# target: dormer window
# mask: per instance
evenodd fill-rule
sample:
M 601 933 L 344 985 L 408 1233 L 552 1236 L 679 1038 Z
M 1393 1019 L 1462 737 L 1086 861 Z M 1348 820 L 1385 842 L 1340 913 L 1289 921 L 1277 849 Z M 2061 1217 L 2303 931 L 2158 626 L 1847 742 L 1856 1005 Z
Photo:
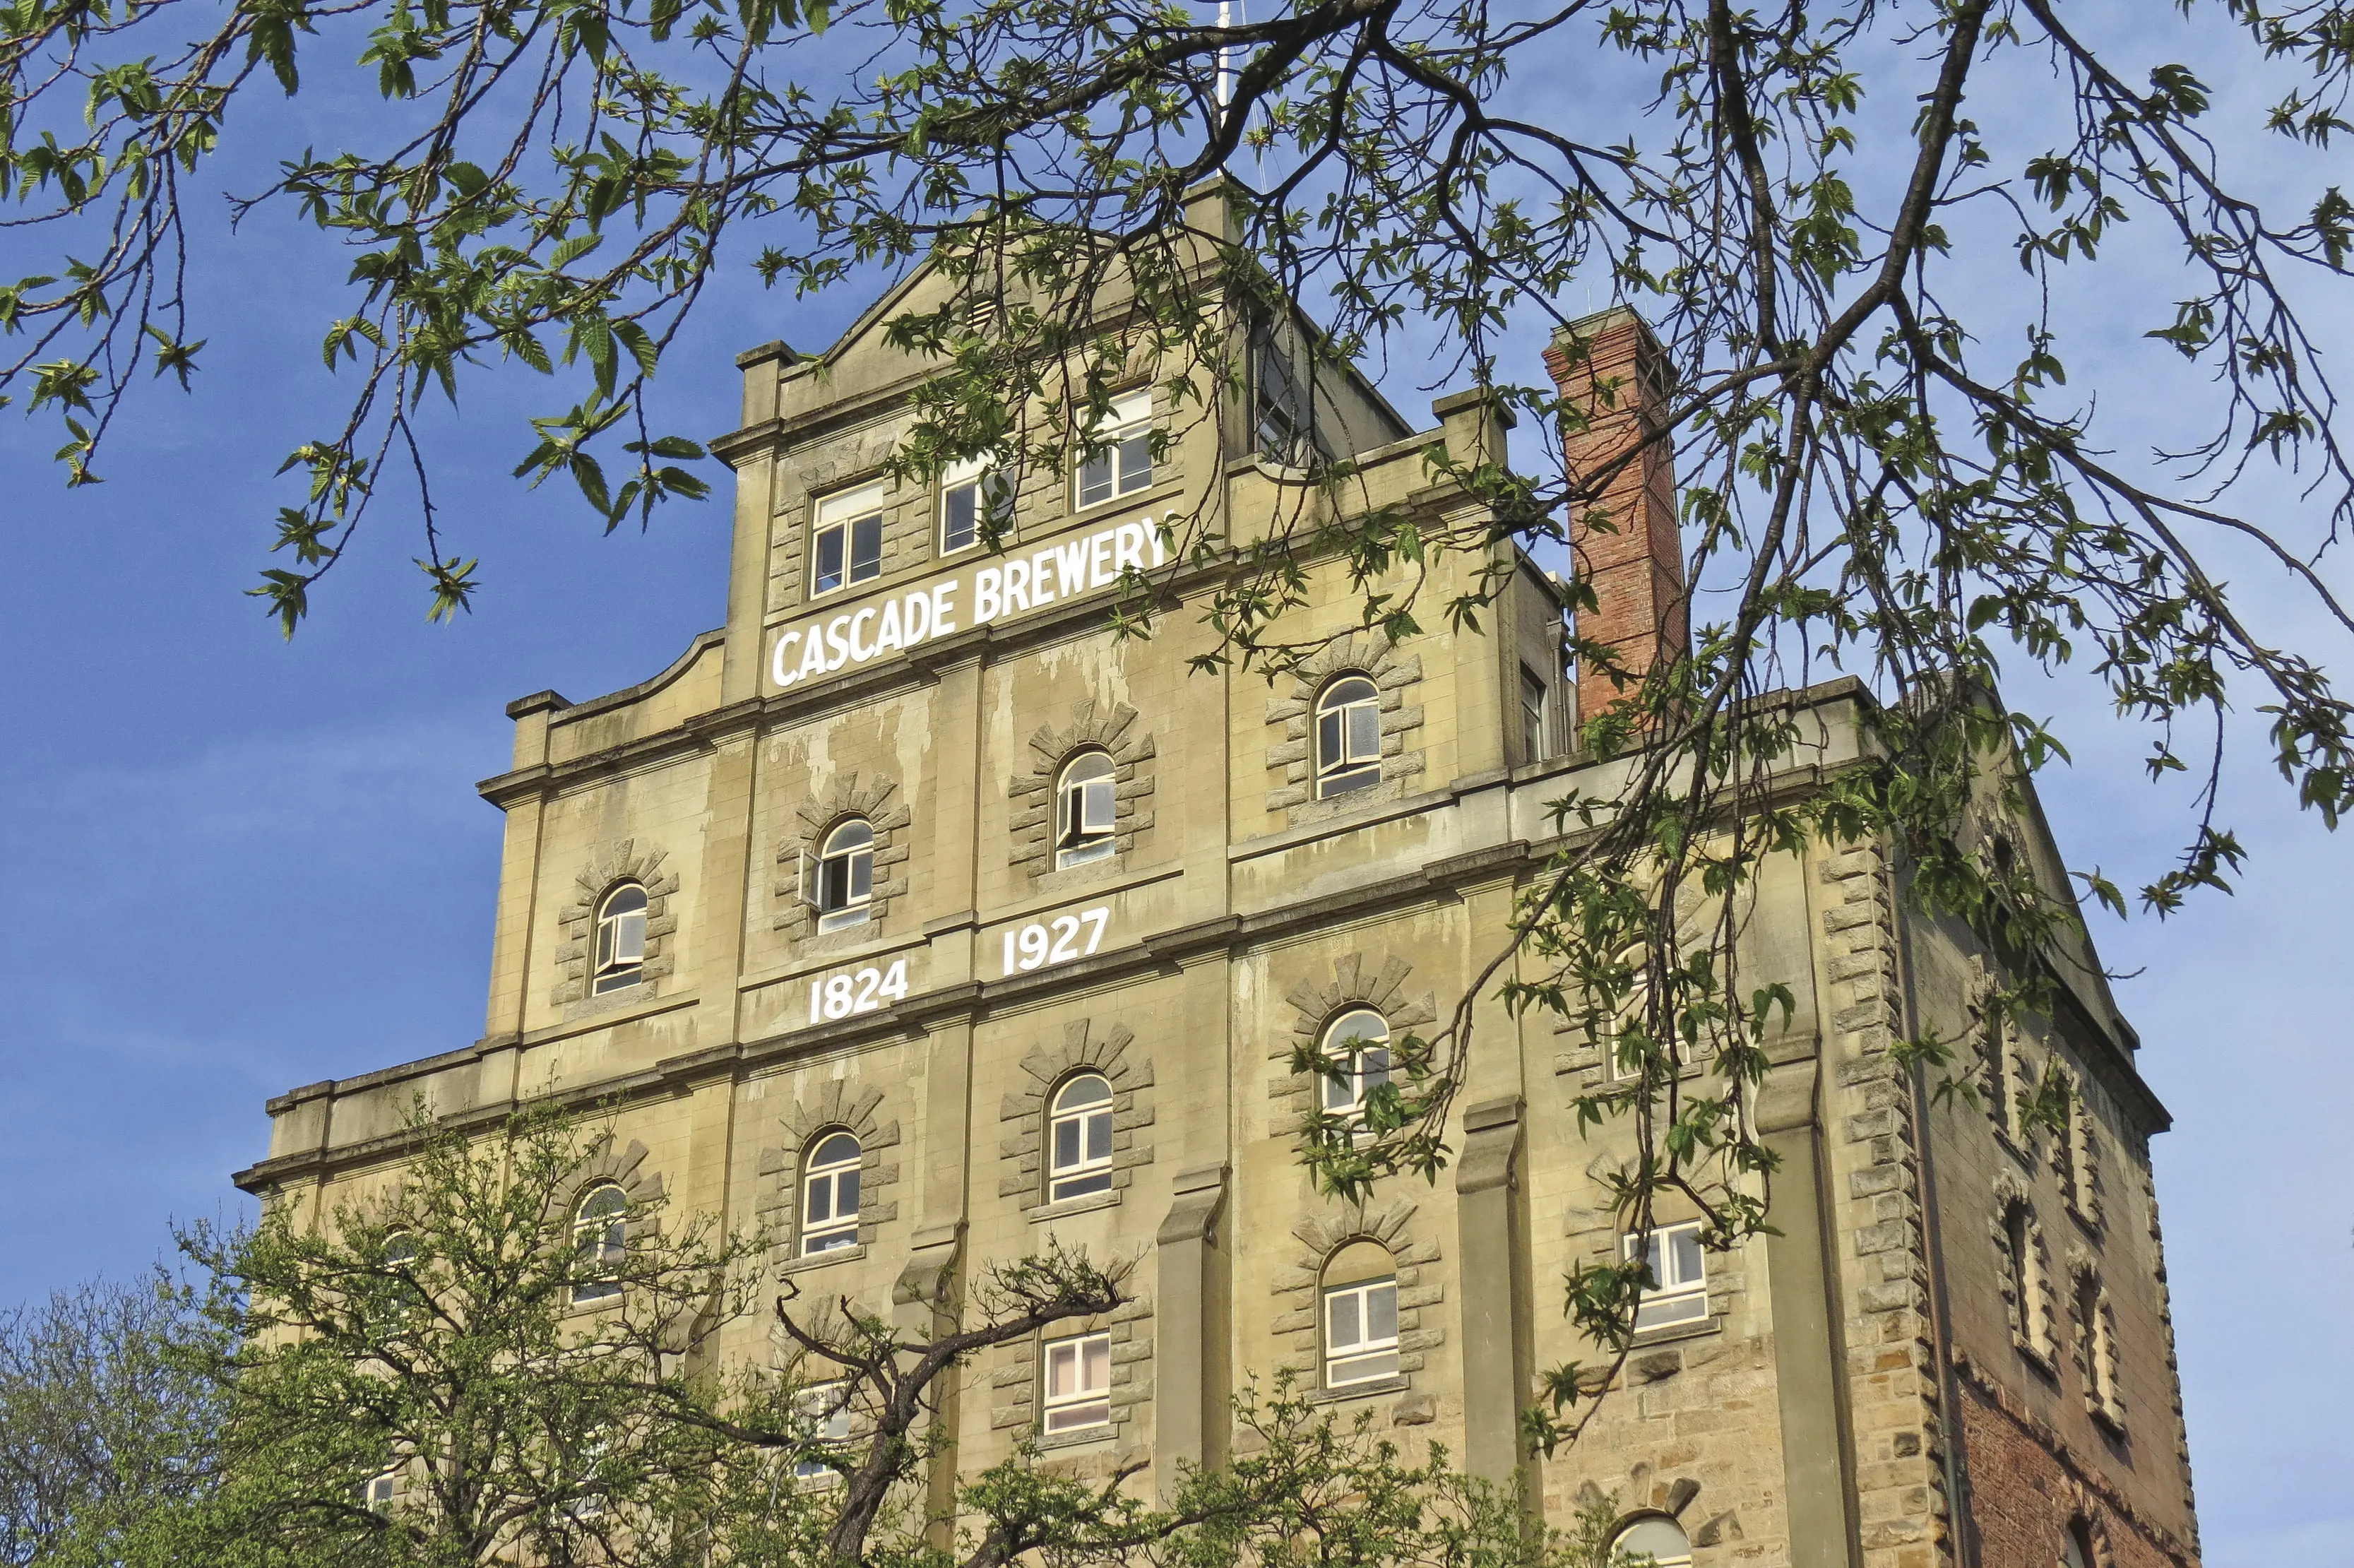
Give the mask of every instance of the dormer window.
M 810 597 L 816 598 L 881 575 L 885 489 L 880 485 L 870 485 L 818 501 L 810 549 Z
M 644 886 L 635 882 L 624 882 L 610 891 L 599 906 L 595 927 L 595 945 L 591 994 L 602 994 L 639 983 L 642 977 L 645 948 L 648 900 Z
M 1086 751 L 1073 758 L 1064 767 L 1056 789 L 1055 863 L 1058 869 L 1101 859 L 1115 853 L 1116 768 L 1111 757 L 1100 751 Z
M 1327 799 L 1379 784 L 1381 775 L 1380 698 L 1373 682 L 1361 674 L 1349 674 L 1331 682 L 1319 695 L 1316 705 L 1316 787 L 1319 799 Z
M 1086 436 L 1077 479 L 1077 505 L 1082 510 L 1148 489 L 1153 482 L 1150 394 L 1149 387 L 1115 399 L 1107 417 Z

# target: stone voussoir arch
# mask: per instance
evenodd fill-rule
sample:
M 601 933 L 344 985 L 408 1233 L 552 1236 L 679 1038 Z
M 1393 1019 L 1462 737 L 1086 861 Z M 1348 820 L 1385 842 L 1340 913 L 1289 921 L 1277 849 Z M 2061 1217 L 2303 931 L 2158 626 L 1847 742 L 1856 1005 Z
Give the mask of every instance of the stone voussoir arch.
M 1320 1289 L 1326 1266 L 1344 1246 L 1364 1240 L 1386 1249 L 1394 1266 L 1398 1294 L 1399 1372 L 1409 1380 L 1425 1365 L 1425 1351 L 1443 1341 L 1443 1331 L 1430 1309 L 1443 1300 L 1443 1287 L 1434 1267 L 1443 1255 L 1438 1243 L 1412 1224 L 1419 1206 L 1406 1198 L 1384 1205 L 1334 1204 L 1299 1219 L 1290 1232 L 1298 1245 L 1287 1266 L 1278 1268 L 1271 1288 L 1278 1308 L 1271 1327 L 1280 1351 L 1278 1364 L 1317 1383 L 1321 1371 Z
M 1299 1049 L 1316 1049 L 1326 1028 L 1343 1012 L 1362 1006 L 1382 1013 L 1394 1036 L 1437 1022 L 1434 992 L 1411 995 L 1405 987 L 1414 969 L 1409 960 L 1386 955 L 1377 969 L 1371 968 L 1363 952 L 1349 952 L 1333 960 L 1329 980 L 1320 975 L 1302 979 L 1286 994 L 1293 1026 L 1273 1041 L 1269 1059 L 1278 1065 L 1268 1083 L 1278 1125 L 1287 1114 L 1304 1122 L 1314 1106 L 1315 1075 L 1292 1070 Z
M 1090 700 L 1073 705 L 1071 726 L 1061 730 L 1043 726 L 1029 739 L 1030 769 L 1008 781 L 1012 808 L 1010 862 L 1016 868 L 1036 876 L 1053 872 L 1055 823 L 1055 783 L 1066 763 L 1084 749 L 1101 749 L 1114 763 L 1115 858 L 1129 854 L 1138 833 L 1152 828 L 1155 815 L 1147 808 L 1154 789 L 1154 737 L 1138 729 L 1139 712 L 1122 704 L 1099 705 Z
M 558 913 L 563 938 L 555 953 L 559 977 L 552 1000 L 559 1006 L 587 1000 L 596 912 L 607 893 L 623 882 L 636 881 L 644 888 L 648 900 L 645 944 L 638 995 L 649 992 L 673 970 L 674 956 L 668 949 L 670 938 L 676 932 L 677 917 L 668 906 L 680 886 L 678 875 L 660 870 L 668 852 L 658 847 L 639 848 L 635 838 L 625 838 L 602 847 L 593 861 L 576 873 L 573 897 Z
M 1059 1044 L 1035 1046 L 1019 1064 L 1024 1080 L 1001 1098 L 1000 1118 L 1007 1129 L 1001 1139 L 1001 1197 L 1019 1197 L 1025 1211 L 1047 1203 L 1044 1169 L 1048 1098 L 1064 1081 L 1081 1070 L 1102 1074 L 1113 1094 L 1112 1192 L 1120 1193 L 1131 1184 L 1135 1169 L 1153 1162 L 1154 1144 L 1141 1134 L 1153 1124 L 1153 1070 L 1150 1057 L 1131 1049 L 1136 1037 L 1124 1024 L 1099 1025 L 1089 1017 L 1066 1022 Z
M 794 825 L 800 830 L 781 842 L 777 855 L 779 873 L 773 890 L 779 907 L 773 920 L 773 928 L 814 934 L 818 913 L 801 902 L 800 868 L 804 853 L 813 861 L 822 849 L 825 836 L 838 824 L 853 817 L 864 819 L 875 833 L 873 891 L 868 907 L 870 921 L 881 923 L 893 901 L 907 895 L 908 885 L 906 870 L 911 853 L 907 832 L 912 820 L 896 780 L 886 776 L 853 769 L 842 772 L 794 810 Z
M 617 1149 L 611 1133 L 599 1134 L 586 1158 L 549 1193 L 542 1218 L 568 1245 L 570 1224 L 580 1204 L 593 1188 L 610 1184 L 620 1188 L 628 1202 L 628 1235 L 633 1239 L 653 1227 L 652 1214 L 666 1197 L 663 1175 L 648 1168 L 649 1151 L 643 1143 L 634 1139 Z
M 755 1215 L 772 1248 L 790 1259 L 798 1255 L 799 1192 L 802 1160 L 822 1134 L 836 1128 L 851 1132 L 861 1143 L 858 1241 L 861 1247 L 873 1245 L 879 1226 L 897 1219 L 897 1205 L 893 1194 L 900 1176 L 896 1156 L 902 1138 L 898 1122 L 880 1116 L 885 1094 L 854 1078 L 829 1079 L 812 1092 L 798 1097 L 778 1119 L 782 1146 L 765 1148 L 759 1155 L 760 1201 Z
M 1324 646 L 1298 662 L 1289 672 L 1290 694 L 1267 701 L 1266 724 L 1280 727 L 1282 737 L 1267 752 L 1267 769 L 1282 774 L 1282 782 L 1267 795 L 1267 810 L 1297 823 L 1369 802 L 1402 797 L 1406 783 L 1425 771 L 1426 758 L 1415 744 L 1424 722 L 1424 707 L 1409 700 L 1423 677 L 1419 655 L 1405 652 L 1378 631 L 1337 629 Z M 1313 708 L 1317 695 L 1332 677 L 1347 672 L 1363 673 L 1379 691 L 1382 779 L 1380 785 L 1327 801 L 1316 799 L 1313 774 Z

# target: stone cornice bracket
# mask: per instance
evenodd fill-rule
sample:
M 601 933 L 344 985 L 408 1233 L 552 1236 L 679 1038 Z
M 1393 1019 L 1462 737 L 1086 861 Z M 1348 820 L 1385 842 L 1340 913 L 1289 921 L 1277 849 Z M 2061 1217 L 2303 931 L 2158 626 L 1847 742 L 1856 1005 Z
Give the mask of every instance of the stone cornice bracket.
M 1223 1161 L 1193 1166 L 1179 1171 L 1172 1180 L 1173 1202 L 1157 1234 L 1158 1245 L 1168 1246 L 1195 1241 L 1206 1245 L 1215 1245 L 1215 1225 L 1225 1202 L 1229 1167 Z
M 1754 1096 L 1754 1120 L 1760 1138 L 1816 1127 L 1819 1119 L 1817 1095 L 1819 1081 L 1817 1059 L 1811 1056 L 1769 1067 Z
M 1456 1188 L 1458 1193 L 1474 1193 L 1503 1188 L 1509 1191 L 1517 1185 L 1523 1101 L 1516 1095 L 1485 1101 L 1466 1108 L 1463 1147 L 1457 1166 Z

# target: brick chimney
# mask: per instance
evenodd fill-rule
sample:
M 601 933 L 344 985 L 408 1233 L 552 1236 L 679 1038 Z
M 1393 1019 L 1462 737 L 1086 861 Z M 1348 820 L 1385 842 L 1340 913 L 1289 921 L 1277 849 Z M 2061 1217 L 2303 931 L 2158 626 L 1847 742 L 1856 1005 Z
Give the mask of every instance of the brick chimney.
M 1670 447 L 1662 441 L 1645 449 L 1569 521 L 1574 574 L 1593 588 L 1596 608 L 1579 612 L 1579 632 L 1585 640 L 1607 645 L 1632 677 L 1690 652 L 1689 611 Z M 1544 357 L 1564 402 L 1590 411 L 1585 429 L 1564 431 L 1567 479 L 1575 486 L 1624 451 L 1664 418 L 1667 377 L 1663 351 L 1643 321 L 1628 308 L 1615 307 L 1557 330 Z M 1581 658 L 1576 674 L 1577 721 L 1582 726 L 1632 693 L 1590 662 Z M 1596 511 L 1612 520 L 1616 532 L 1594 529 L 1586 518 Z

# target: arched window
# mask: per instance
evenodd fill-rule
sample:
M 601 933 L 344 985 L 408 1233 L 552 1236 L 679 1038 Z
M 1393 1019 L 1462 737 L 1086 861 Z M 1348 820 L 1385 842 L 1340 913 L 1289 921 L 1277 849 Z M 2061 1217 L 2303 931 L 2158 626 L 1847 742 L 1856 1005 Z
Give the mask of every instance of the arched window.
M 1399 1373 L 1398 1305 L 1394 1262 L 1385 1248 L 1372 1241 L 1358 1241 L 1341 1248 L 1327 1262 L 1320 1282 L 1320 1320 L 1324 1387 L 1336 1388 L 1393 1378 Z
M 866 921 L 873 892 L 875 832 L 866 821 L 854 818 L 836 826 L 825 838 L 817 863 L 814 888 L 804 894 L 819 911 L 819 927 L 822 932 L 844 928 Z
M 1617 1533 L 1611 1545 L 1614 1563 L 1621 1554 L 1648 1561 L 1654 1568 L 1688 1568 L 1691 1562 L 1691 1542 L 1677 1521 L 1663 1515 L 1647 1515 L 1631 1521 Z
M 1071 1077 L 1057 1090 L 1051 1106 L 1049 1128 L 1050 1165 L 1048 1200 L 1052 1202 L 1107 1192 L 1112 1187 L 1113 1095 L 1106 1078 L 1090 1072 Z
M 801 1187 L 802 1197 L 800 1252 L 803 1256 L 857 1245 L 862 1148 L 857 1139 L 846 1131 L 834 1131 L 818 1139 L 805 1157 Z
M 1058 869 L 1110 856 L 1115 847 L 1115 766 L 1111 758 L 1102 751 L 1089 750 L 1074 757 L 1062 769 L 1055 790 L 1056 809 L 1055 864 Z
M 2087 1405 L 2094 1414 L 2114 1423 L 2117 1417 L 2113 1314 L 2097 1274 L 2087 1268 L 2078 1273 L 2075 1281 L 2076 1309 Z
M 1316 705 L 1315 792 L 1321 800 L 1378 784 L 1381 777 L 1381 738 L 1379 729 L 1379 694 L 1373 681 L 1361 674 L 1350 674 L 1331 682 L 1319 695 Z
M 1332 1069 L 1322 1078 L 1320 1103 L 1327 1115 L 1353 1118 L 1361 1116 L 1370 1092 L 1391 1078 L 1390 1033 L 1383 1014 L 1368 1009 L 1356 1009 L 1334 1020 L 1326 1030 L 1321 1054 Z
M 2096 1568 L 2097 1559 L 2089 1525 L 2081 1516 L 2069 1520 L 2063 1541 L 2063 1568 Z
M 642 885 L 627 881 L 611 889 L 599 904 L 596 919 L 594 963 L 592 969 L 592 994 L 601 994 L 640 982 L 645 950 L 648 898 Z
M 419 1248 L 413 1234 L 406 1230 L 394 1230 L 386 1236 L 383 1247 L 384 1261 L 390 1267 L 403 1267 L 412 1266 L 419 1256 Z
M 572 1229 L 575 1272 L 571 1296 L 576 1304 L 607 1299 L 620 1295 L 619 1271 L 626 1254 L 628 1199 L 621 1187 L 607 1181 L 592 1187 L 577 1205 Z

